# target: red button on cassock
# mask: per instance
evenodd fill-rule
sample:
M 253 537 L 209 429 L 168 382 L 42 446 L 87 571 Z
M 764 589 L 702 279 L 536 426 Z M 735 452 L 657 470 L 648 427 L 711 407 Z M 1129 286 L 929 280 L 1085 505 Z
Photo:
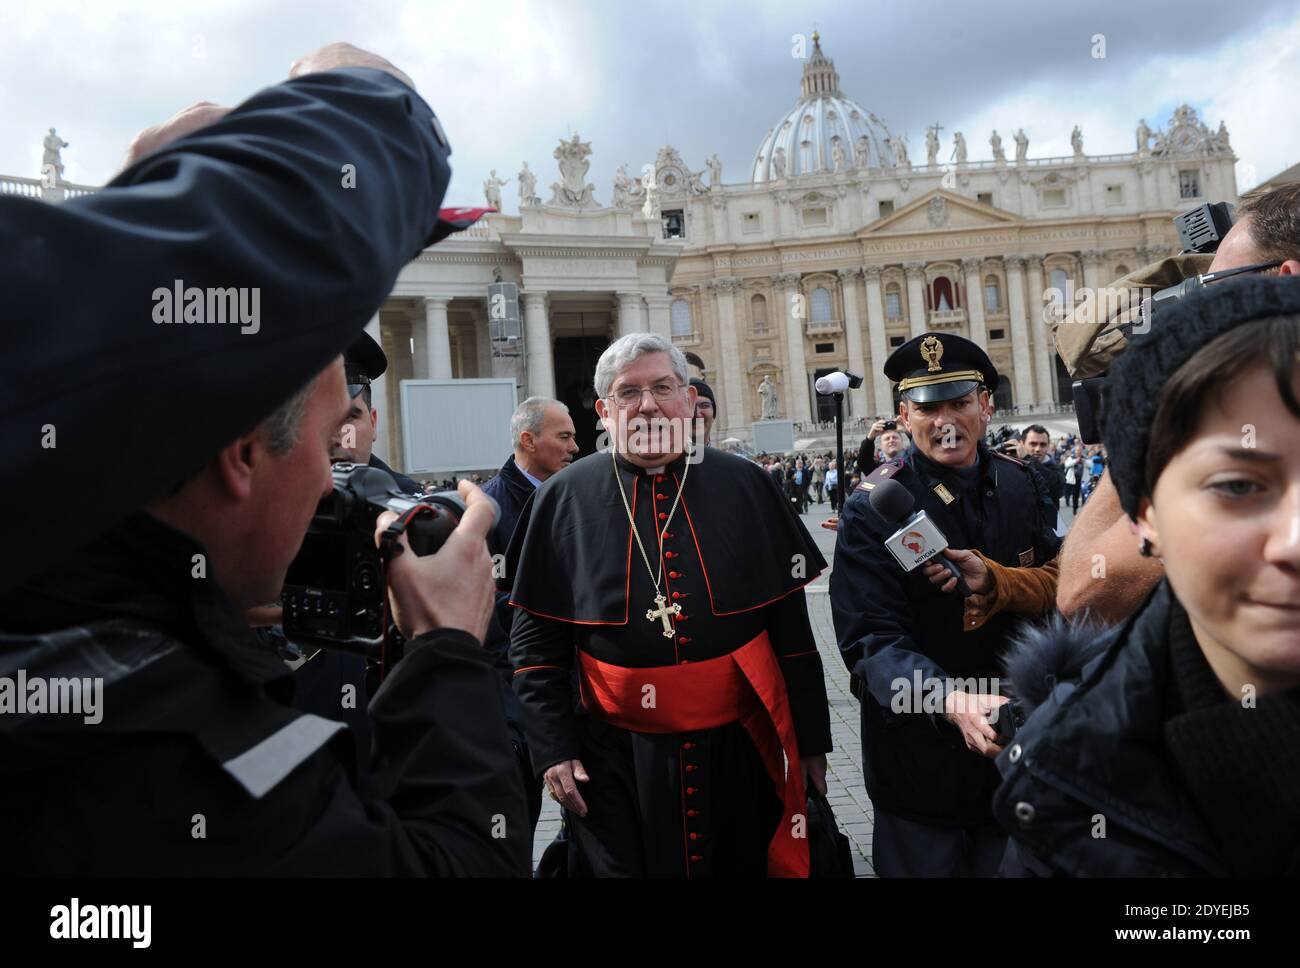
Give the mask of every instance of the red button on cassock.
M 689 857 L 692 863 L 698 863 L 702 861 L 702 856 L 693 854 Z
M 680 660 L 679 664 L 689 664 L 689 660 Z
M 688 764 L 685 768 L 688 773 L 694 772 L 699 768 L 693 764 Z
M 699 815 L 699 811 L 691 809 L 687 811 L 687 817 L 695 817 Z
M 683 743 L 683 749 L 688 750 L 692 750 L 697 746 L 693 742 L 687 741 Z
M 682 598 L 682 593 L 674 591 L 672 594 L 672 598 L 675 600 Z
M 665 552 L 665 558 L 672 559 L 678 556 L 678 553 L 670 551 Z
M 664 475 L 660 474 L 655 477 L 656 482 L 662 482 L 664 479 Z
M 670 571 L 669 576 L 672 579 L 680 579 L 683 575 L 679 572 L 675 571 Z
M 693 640 L 690 637 L 680 636 L 678 638 L 678 644 L 683 645 L 688 643 Z
M 699 839 L 699 834 L 694 832 L 689 834 L 690 840 L 694 841 Z
M 676 621 L 682 621 L 687 620 L 689 616 L 684 613 L 676 615 Z
M 658 520 L 667 520 L 668 516 L 666 512 L 658 512 Z
M 690 796 L 694 795 L 697 791 L 697 788 L 689 787 L 686 790 L 687 795 Z
M 667 500 L 667 495 L 660 493 L 655 494 L 656 499 L 661 500 Z

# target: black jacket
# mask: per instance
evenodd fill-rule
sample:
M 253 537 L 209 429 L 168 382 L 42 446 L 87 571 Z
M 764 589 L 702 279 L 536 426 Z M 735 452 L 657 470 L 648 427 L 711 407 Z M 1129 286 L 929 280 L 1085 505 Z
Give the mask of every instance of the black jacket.
M 413 479 L 396 471 L 372 453 L 367 465 L 385 471 L 393 477 L 401 491 L 407 494 L 422 495 L 424 491 L 423 487 Z
M 883 475 L 905 486 L 954 548 L 977 549 L 1002 565 L 1039 567 L 1055 557 L 1061 540 L 1052 532 L 1057 517 L 1035 468 L 990 451 L 981 443 L 979 472 L 973 484 L 964 487 L 959 477 L 924 458 L 915 447 L 869 474 L 847 498 L 841 516 L 829 589 L 836 636 L 844 662 L 854 677 L 854 693 L 862 699 L 863 772 L 868 793 L 876 807 L 907 820 L 939 826 L 965 827 L 991 822 L 990 801 L 999 778 L 991 761 L 967 749 L 957 729 L 935 714 L 936 687 L 947 693 L 955 679 L 983 679 L 986 689 L 996 689 L 1002 655 L 1009 646 L 1016 617 L 1004 612 L 972 632 L 963 629 L 964 601 L 960 595 L 943 593 L 917 569 L 906 573 L 883 544 L 899 525 L 885 521 L 872 507 L 868 494 Z M 914 697 L 913 683 L 919 679 L 922 692 Z
M 100 722 L 89 725 L 78 715 L 0 715 L 0 868 L 12 874 L 65 876 L 106 875 L 440 875 L 527 876 L 531 851 L 524 801 L 489 661 L 474 638 L 448 629 L 419 637 L 376 694 L 369 709 L 375 749 L 367 798 L 359 797 L 350 778 L 354 750 L 342 724 L 291 709 L 292 673 L 260 643 L 210 576 L 194 577 L 197 543 L 146 514 L 136 514 L 97 540 L 59 570 L 27 584 L 0 605 L 0 677 L 101 677 Z
M 1004 778 L 993 802 L 996 817 L 1012 836 L 1001 872 L 1008 875 L 1128 876 L 1227 876 L 1255 863 L 1255 872 L 1300 876 L 1300 694 L 1266 695 L 1249 711 L 1221 690 L 1191 637 L 1184 609 L 1164 580 L 1128 622 L 1108 630 L 1068 625 L 1058 619 L 1021 637 L 1008 663 L 1015 690 L 1031 714 L 996 762 Z M 1177 722 L 1190 709 L 1206 726 L 1182 756 L 1176 755 Z
M 511 456 L 503 465 L 499 473 L 483 485 L 483 491 L 496 500 L 500 510 L 500 517 L 489 537 L 489 549 L 493 555 L 505 554 L 523 508 L 536 488 L 522 473 Z M 506 716 L 514 731 L 516 741 L 524 742 L 519 700 L 512 687 L 513 669 L 509 659 L 510 631 L 515 616 L 508 602 L 509 592 L 499 590 L 496 595 L 494 614 L 485 641 L 485 647 L 491 656 L 499 677 Z

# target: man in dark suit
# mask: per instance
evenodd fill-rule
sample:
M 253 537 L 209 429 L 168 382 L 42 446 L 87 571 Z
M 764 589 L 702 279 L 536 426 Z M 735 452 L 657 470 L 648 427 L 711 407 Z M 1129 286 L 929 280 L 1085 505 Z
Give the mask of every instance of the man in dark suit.
M 505 555 L 523 507 L 540 484 L 569 465 L 579 450 L 574 425 L 566 404 L 544 397 L 531 397 L 520 403 L 511 419 L 511 434 L 514 450 L 497 475 L 483 486 L 484 492 L 495 499 L 500 509 L 500 517 L 489 537 L 489 548 L 493 555 Z M 497 592 L 494 616 L 484 644 L 500 677 L 506 715 L 524 783 L 531 825 L 535 829 L 541 810 L 541 784 L 532 770 L 522 724 L 519 702 L 512 687 L 513 670 L 509 660 L 509 631 L 514 617 L 506 592 Z

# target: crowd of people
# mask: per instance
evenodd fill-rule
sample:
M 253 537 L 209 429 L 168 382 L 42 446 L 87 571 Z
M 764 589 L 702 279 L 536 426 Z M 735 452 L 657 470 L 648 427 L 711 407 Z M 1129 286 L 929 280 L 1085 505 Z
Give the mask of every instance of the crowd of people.
M 300 59 L 286 80 L 231 110 L 200 107 L 141 134 L 125 169 L 104 191 L 55 208 L 28 198 L 0 197 L 0 245 L 40 254 L 0 269 L 11 312 L 46 325 L 14 328 L 10 356 L 18 361 L 2 426 L 6 505 L 19 508 L 32 485 L 105 470 L 71 515 L 13 515 L 14 554 L 0 562 L 0 867 L 24 875 L 381 875 L 528 876 L 542 795 L 560 804 L 565 825 L 543 868 L 572 876 L 832 876 L 845 872 L 833 843 L 808 832 L 810 815 L 828 816 L 827 758 L 834 745 L 826 677 L 844 676 L 858 701 L 863 780 L 874 810 L 872 865 L 880 876 L 1294 875 L 1300 865 L 1300 280 L 1300 188 L 1280 188 L 1245 203 L 1195 291 L 1163 302 L 1148 332 L 1115 330 L 1100 444 L 1033 426 L 990 434 L 999 373 L 983 347 L 953 332 L 921 332 L 878 362 L 899 410 L 872 423 L 856 452 L 746 458 L 708 445 L 718 401 L 668 337 L 632 332 L 613 340 L 594 367 L 595 411 L 613 446 L 580 456 L 569 408 L 545 396 L 524 399 L 509 423 L 512 451 L 484 487 L 460 480 L 458 512 L 336 495 L 332 461 L 376 469 L 413 497 L 430 490 L 376 458 L 371 384 L 388 362 L 362 328 L 411 256 L 457 228 L 438 209 L 449 178 L 447 134 L 408 76 L 382 57 L 337 43 Z M 223 327 L 156 328 L 131 300 L 158 279 L 217 286 L 263 279 L 269 249 L 282 254 L 260 339 Z M 838 663 L 824 669 L 804 590 L 830 567 L 797 514 L 815 501 L 837 512 L 829 594 Z M 289 626 L 321 630 L 350 602 L 357 594 L 383 635 L 285 656 Z M 307 600 L 279 598 L 323 500 L 342 531 L 329 560 L 311 562 Z M 74 265 L 90 249 L 102 253 L 86 285 L 54 288 L 44 265 Z M 145 384 L 155 393 L 156 425 L 144 434 L 120 421 Z M 338 191 L 337 158 L 368 174 L 366 191 Z M 1061 502 L 1079 511 L 1063 542 Z

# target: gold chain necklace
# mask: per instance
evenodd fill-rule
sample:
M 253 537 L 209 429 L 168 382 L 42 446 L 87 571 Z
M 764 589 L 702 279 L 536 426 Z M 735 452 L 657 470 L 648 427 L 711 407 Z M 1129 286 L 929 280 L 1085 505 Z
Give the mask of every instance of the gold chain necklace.
M 689 473 L 691 450 L 690 441 L 685 441 L 687 461 L 681 484 L 663 528 L 657 533 L 660 553 L 658 576 L 654 571 L 636 525 L 627 496 L 622 484 L 614 448 L 610 449 L 616 480 L 627 516 L 647 571 L 654 583 L 656 608 L 647 610 L 646 619 L 651 622 L 658 620 L 663 624 L 663 637 L 672 638 L 674 631 L 669 619 L 681 612 L 681 607 L 676 603 L 669 605 L 660 588 L 663 574 L 664 552 L 662 542 L 681 499 Z

